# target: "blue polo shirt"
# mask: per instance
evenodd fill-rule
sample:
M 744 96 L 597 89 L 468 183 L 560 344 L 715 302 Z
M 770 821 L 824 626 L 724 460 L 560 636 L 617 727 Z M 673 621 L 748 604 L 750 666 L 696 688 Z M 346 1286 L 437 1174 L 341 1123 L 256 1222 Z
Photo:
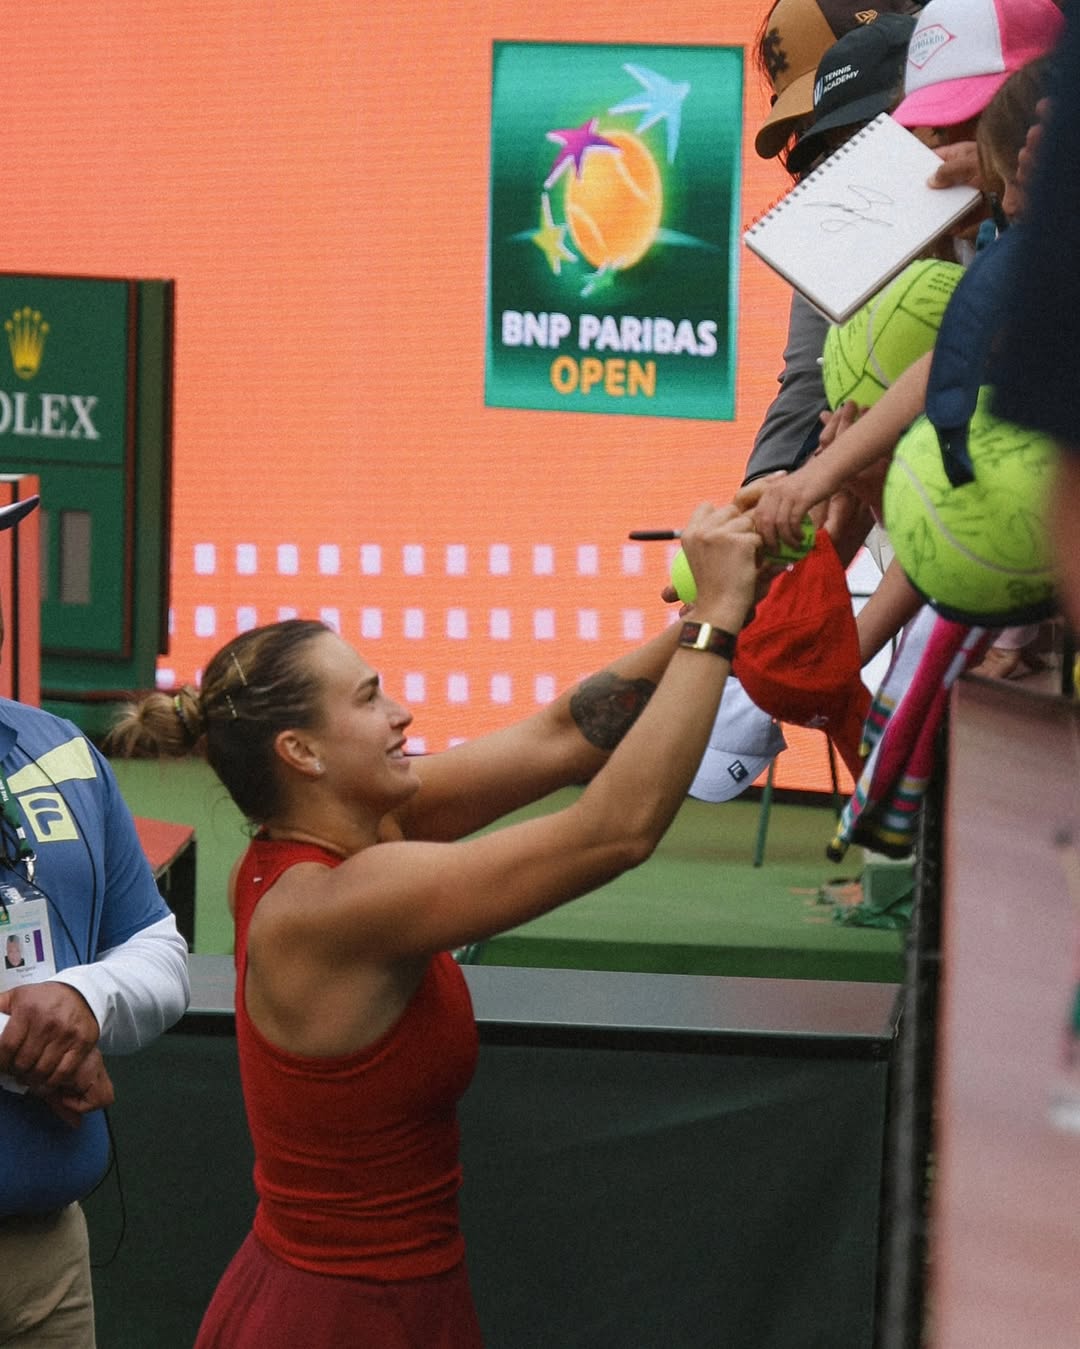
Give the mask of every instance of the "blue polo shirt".
M 35 883 L 47 898 L 56 969 L 93 962 L 99 955 L 168 915 L 141 847 L 133 821 L 108 764 L 74 724 L 37 709 L 0 698 L 0 767 L 21 816 L 27 838 L 37 855 Z M 103 1175 L 108 1161 L 108 1139 L 103 1111 L 92 1112 L 75 1130 L 61 1121 L 39 1100 L 0 1089 L 0 1138 L 4 1150 L 0 1174 L 0 1215 L 52 1211 L 88 1193 Z M 0 862 L 0 881 L 20 874 Z M 14 856 L 13 838 L 7 837 L 7 852 Z

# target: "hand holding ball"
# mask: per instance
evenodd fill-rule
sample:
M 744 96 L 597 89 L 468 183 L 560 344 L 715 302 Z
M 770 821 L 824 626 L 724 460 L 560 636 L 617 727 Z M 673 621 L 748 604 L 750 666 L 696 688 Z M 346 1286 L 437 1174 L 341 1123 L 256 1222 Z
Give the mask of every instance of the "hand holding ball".
M 816 531 L 813 523 L 808 516 L 802 523 L 802 540 L 800 546 L 796 548 L 779 539 L 776 551 L 765 554 L 765 561 L 785 566 L 804 559 L 814 546 Z M 685 604 L 695 603 L 697 596 L 697 587 L 689 562 L 681 547 L 673 557 L 670 569 L 670 581 L 680 601 Z
M 772 563 L 785 565 L 800 561 L 807 556 L 813 547 L 816 535 L 816 527 L 808 515 L 802 522 L 801 533 L 801 543 L 797 546 L 792 546 L 782 539 L 778 539 L 775 550 L 765 552 L 765 560 Z

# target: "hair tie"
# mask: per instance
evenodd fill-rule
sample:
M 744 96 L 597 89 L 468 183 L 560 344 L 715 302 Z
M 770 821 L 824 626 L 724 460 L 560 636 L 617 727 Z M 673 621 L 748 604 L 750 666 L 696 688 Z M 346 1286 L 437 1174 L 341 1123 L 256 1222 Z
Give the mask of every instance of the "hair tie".
M 176 693 L 172 699 L 174 710 L 182 726 L 188 740 L 193 744 L 198 738 L 198 733 L 192 725 L 183 706 L 181 695 Z

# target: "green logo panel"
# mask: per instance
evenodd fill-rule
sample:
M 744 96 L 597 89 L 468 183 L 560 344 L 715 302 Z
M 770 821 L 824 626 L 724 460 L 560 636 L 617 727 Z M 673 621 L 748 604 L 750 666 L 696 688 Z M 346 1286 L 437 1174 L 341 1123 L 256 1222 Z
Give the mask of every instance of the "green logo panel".
M 496 43 L 493 55 L 490 218 L 485 397 L 490 406 L 722 420 L 733 419 L 743 57 L 742 48 L 712 47 Z
M 46 462 L 123 466 L 127 458 L 129 349 L 129 283 L 122 280 L 3 274 L 0 278 L 0 322 L 4 326 L 0 348 L 0 450 L 6 464 L 30 458 L 36 466 Z

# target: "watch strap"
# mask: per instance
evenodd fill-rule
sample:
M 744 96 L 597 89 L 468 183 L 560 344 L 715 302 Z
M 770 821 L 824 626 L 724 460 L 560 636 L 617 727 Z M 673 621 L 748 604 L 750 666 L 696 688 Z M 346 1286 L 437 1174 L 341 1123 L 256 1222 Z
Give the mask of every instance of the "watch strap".
M 679 645 L 694 650 L 710 652 L 731 661 L 735 658 L 736 636 L 730 632 L 706 622 L 686 621 L 682 627 L 679 638 Z

